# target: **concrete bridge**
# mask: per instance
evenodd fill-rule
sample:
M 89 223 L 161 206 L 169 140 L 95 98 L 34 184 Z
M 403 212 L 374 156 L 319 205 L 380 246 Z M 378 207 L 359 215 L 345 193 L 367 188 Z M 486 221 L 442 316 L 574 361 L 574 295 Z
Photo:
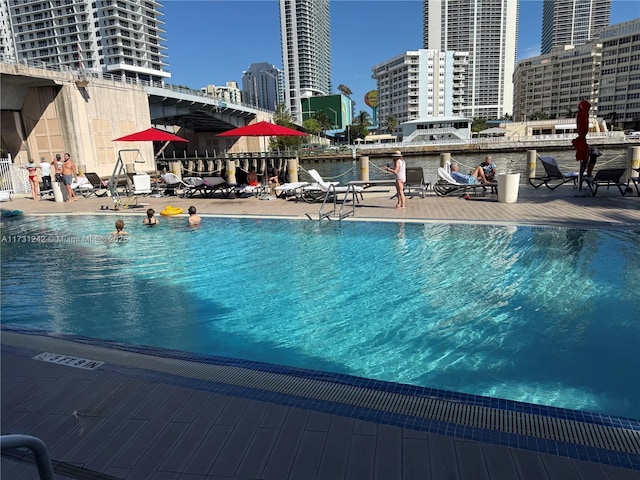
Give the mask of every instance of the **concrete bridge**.
M 138 82 L 119 76 L 47 66 L 39 62 L 17 62 L 0 57 L 1 113 L 0 121 L 1 157 L 11 156 L 16 163 L 25 163 L 32 157 L 37 163 L 42 156 L 49 161 L 58 153 L 70 152 L 73 159 L 86 170 L 105 176 L 111 173 L 120 149 L 139 149 L 139 152 L 126 152 L 125 163 L 136 163 L 139 170 L 151 170 L 155 168 L 153 144 L 112 142 L 116 138 L 153 126 L 163 126 L 190 141 L 186 144 L 169 145 L 165 152 L 169 155 L 192 155 L 196 152 L 206 152 L 210 155 L 223 152 L 260 151 L 259 138 L 234 138 L 216 137 L 218 133 L 259 120 L 272 121 L 273 112 L 263 111 L 244 104 L 234 104 L 198 91 L 146 82 Z

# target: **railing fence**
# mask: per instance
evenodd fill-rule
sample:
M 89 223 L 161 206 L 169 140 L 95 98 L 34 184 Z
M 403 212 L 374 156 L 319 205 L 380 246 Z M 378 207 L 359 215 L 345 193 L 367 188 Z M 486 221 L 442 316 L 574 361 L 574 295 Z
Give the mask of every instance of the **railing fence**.
M 0 157 L 0 191 L 5 192 L 21 194 L 28 193 L 31 191 L 28 179 L 28 174 L 26 170 L 18 166 L 13 164 L 10 153 L 7 157 Z

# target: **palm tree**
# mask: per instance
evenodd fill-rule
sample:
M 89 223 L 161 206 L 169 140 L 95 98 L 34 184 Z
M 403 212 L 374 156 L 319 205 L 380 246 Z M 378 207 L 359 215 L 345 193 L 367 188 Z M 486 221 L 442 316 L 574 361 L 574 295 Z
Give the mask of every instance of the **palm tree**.
M 278 151 L 299 150 L 302 143 L 301 137 L 288 137 L 272 137 L 270 141 L 269 147 L 271 151 Z M 295 128 L 296 127 L 288 110 L 284 104 L 277 104 L 274 116 L 274 123 L 290 128 Z
M 476 117 L 472 119 L 472 124 L 471 128 L 472 132 L 476 132 L 476 133 L 486 129 L 487 127 L 487 118 L 483 117 Z
M 318 135 L 320 134 L 322 130 L 322 126 L 318 120 L 314 118 L 310 118 L 306 120 L 303 123 L 304 128 L 313 134 Z
M 319 123 L 323 131 L 330 130 L 332 127 L 332 122 L 328 115 L 322 111 L 319 111 L 314 114 L 313 118 Z
M 386 127 L 389 134 L 393 134 L 397 130 L 398 126 L 398 119 L 393 115 L 391 115 L 387 118 Z
M 370 114 L 365 111 L 360 111 L 358 115 L 356 116 L 355 123 L 365 127 L 371 126 L 371 118 Z
M 286 109 L 285 104 L 279 104 L 276 106 L 276 110 L 274 114 L 274 123 L 291 128 L 293 128 L 293 123 L 291 115 L 287 108 Z

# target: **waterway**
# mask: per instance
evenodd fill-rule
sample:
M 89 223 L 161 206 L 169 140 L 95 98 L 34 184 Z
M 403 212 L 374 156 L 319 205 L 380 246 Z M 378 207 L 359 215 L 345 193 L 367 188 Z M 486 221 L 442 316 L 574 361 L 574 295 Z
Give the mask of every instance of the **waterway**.
M 481 162 L 486 154 L 491 154 L 494 162 L 499 172 L 521 172 L 521 181 L 526 183 L 527 161 L 527 152 L 502 152 L 480 152 L 451 154 L 451 160 L 459 164 L 463 172 L 470 171 Z M 338 160 L 327 157 L 312 160 L 304 159 L 299 162 L 303 170 L 315 169 L 327 180 L 339 181 L 343 183 L 354 180 L 359 180 L 360 170 L 359 160 Z M 437 180 L 437 170 L 440 165 L 440 154 L 427 154 L 423 155 L 407 155 L 405 159 L 408 167 L 422 167 L 425 174 L 426 181 L 433 183 Z M 628 148 L 617 147 L 608 149 L 601 148 L 603 155 L 599 158 L 594 172 L 601 168 L 619 168 L 626 167 Z M 560 150 L 546 150 L 538 154 L 555 157 L 562 172 L 578 171 L 578 163 L 575 159 L 575 149 L 562 149 Z M 383 170 L 384 166 L 393 163 L 392 157 L 371 157 L 370 162 L 370 180 L 387 179 L 391 176 Z M 537 175 L 544 174 L 544 169 L 538 160 L 536 171 Z

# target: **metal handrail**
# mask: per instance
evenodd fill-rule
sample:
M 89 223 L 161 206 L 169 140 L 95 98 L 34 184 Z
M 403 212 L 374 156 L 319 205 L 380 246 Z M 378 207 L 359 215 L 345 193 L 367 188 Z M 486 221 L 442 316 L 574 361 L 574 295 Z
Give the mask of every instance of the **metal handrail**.
M 0 449 L 7 449 L 26 448 L 32 451 L 35 457 L 38 472 L 41 480 L 54 480 L 54 472 L 48 450 L 43 441 L 35 437 L 26 435 L 15 434 L 11 435 L 4 435 L 0 436 Z
M 338 220 L 340 221 L 344 218 L 351 215 L 355 216 L 355 206 L 357 193 L 355 185 L 348 184 L 342 204 L 339 211 L 337 211 L 337 193 L 335 184 L 329 184 L 319 210 L 318 218 L 319 222 L 323 219 L 332 220 L 332 216 L 337 213 Z M 330 195 L 333 195 L 333 207 L 332 211 L 324 212 L 325 206 Z M 349 194 L 351 194 L 351 210 L 344 213 L 345 205 L 348 204 Z
M 337 196 L 335 189 L 335 184 L 329 184 L 319 211 L 319 222 L 324 218 L 331 220 L 331 215 L 335 213 L 337 209 L 337 200 L 336 196 Z M 325 206 L 328 198 L 333 189 L 333 208 L 330 212 L 324 213 L 323 212 Z
M 355 207 L 357 200 L 357 195 L 356 186 L 352 184 L 348 184 L 344 199 L 340 209 L 339 215 L 339 219 L 341 220 L 346 217 L 351 215 L 355 217 Z M 348 202 L 349 193 L 351 193 L 351 210 L 343 213 L 345 206 Z

